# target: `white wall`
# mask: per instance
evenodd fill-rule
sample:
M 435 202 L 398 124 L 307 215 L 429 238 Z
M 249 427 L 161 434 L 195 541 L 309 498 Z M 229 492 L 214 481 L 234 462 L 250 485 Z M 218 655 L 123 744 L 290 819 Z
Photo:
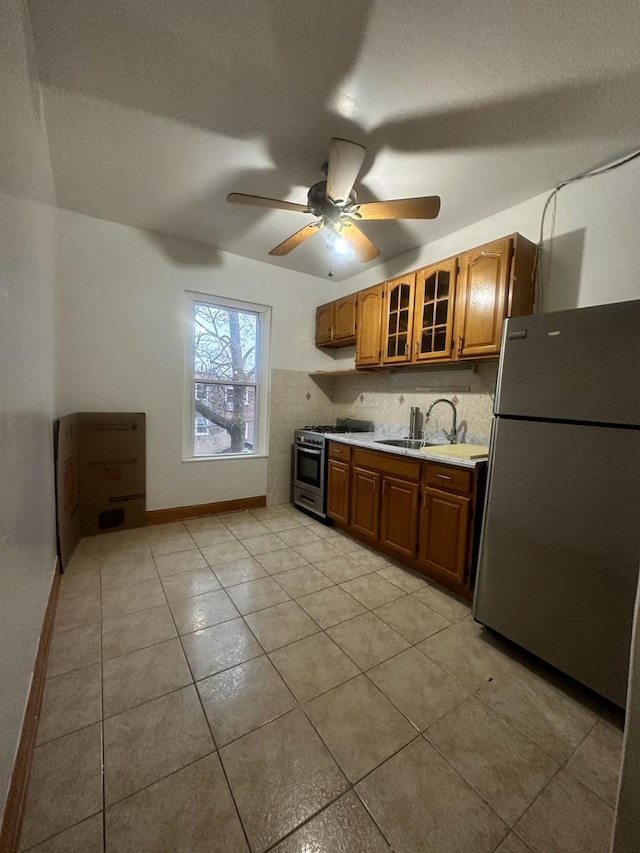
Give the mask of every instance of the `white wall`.
M 638 238 L 638 212 L 640 208 L 640 158 L 611 172 L 566 186 L 558 193 L 555 236 L 550 257 L 548 240 L 552 218 L 552 204 L 546 218 L 545 243 L 542 261 L 543 284 L 542 307 L 545 312 L 640 298 L 640 242 Z M 535 243 L 539 241 L 542 211 L 548 192 L 471 225 L 404 255 L 369 269 L 339 284 L 339 295 L 343 295 L 517 231 Z
M 70 212 L 58 212 L 58 275 L 62 286 L 58 327 L 60 345 L 58 383 L 60 416 L 75 411 L 126 410 L 147 412 L 147 508 L 154 509 L 189 505 L 265 494 L 267 489 L 267 459 L 253 459 L 182 462 L 182 422 L 184 383 L 184 295 L 186 290 L 231 297 L 272 306 L 271 364 L 273 368 L 307 370 L 333 366 L 331 358 L 314 347 L 315 306 L 335 297 L 335 284 L 198 245 Z
M 324 353 L 313 346 L 313 319 L 315 306 L 334 297 L 335 284 L 201 246 L 69 212 L 60 212 L 58 219 L 58 272 L 62 285 L 60 316 L 59 414 L 82 410 L 142 410 L 148 413 L 148 505 L 150 509 L 185 505 L 266 493 L 267 460 L 261 459 L 182 463 L 180 450 L 183 395 L 182 298 L 186 289 L 273 305 L 272 366 L 277 369 L 304 370 L 352 366 L 354 348 Z M 542 308 L 547 311 L 640 297 L 640 243 L 634 234 L 640 193 L 640 165 L 638 161 L 611 173 L 564 188 L 559 195 L 552 254 L 547 245 L 542 260 L 543 287 Z M 537 242 L 546 193 L 369 270 L 337 286 L 341 295 L 515 231 Z
M 54 302 L 55 296 L 53 224 L 55 210 L 46 203 L 53 200 L 53 183 L 40 113 L 39 92 L 32 63 L 31 37 L 20 0 L 0 0 L 0 116 L 0 350 L 0 820 L 3 813 L 33 672 L 33 668 L 55 564 L 55 548 L 52 431 L 54 412 Z

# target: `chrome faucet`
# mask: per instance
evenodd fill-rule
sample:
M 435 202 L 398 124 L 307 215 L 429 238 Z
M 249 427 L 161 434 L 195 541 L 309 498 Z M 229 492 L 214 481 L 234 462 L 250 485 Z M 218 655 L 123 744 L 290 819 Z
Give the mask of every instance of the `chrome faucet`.
M 453 423 L 451 432 L 443 431 L 445 435 L 451 444 L 457 443 L 457 411 L 453 402 L 446 398 L 439 398 L 432 403 L 427 411 L 424 419 L 426 424 L 430 417 L 432 410 L 437 403 L 445 403 L 452 407 L 453 414 Z

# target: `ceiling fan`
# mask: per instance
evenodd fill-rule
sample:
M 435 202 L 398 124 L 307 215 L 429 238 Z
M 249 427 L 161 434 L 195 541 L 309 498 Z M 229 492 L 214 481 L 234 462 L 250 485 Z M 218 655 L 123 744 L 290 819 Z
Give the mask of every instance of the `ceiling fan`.
M 333 239 L 343 238 L 349 245 L 362 262 L 368 262 L 380 254 L 379 250 L 358 227 L 358 222 L 370 220 L 432 219 L 437 217 L 440 207 L 440 197 L 434 196 L 363 203 L 358 203 L 357 194 L 353 187 L 365 157 L 366 149 L 357 143 L 334 137 L 330 142 L 329 159 L 323 168 L 327 179 L 312 185 L 308 192 L 306 205 L 280 200 L 244 194 L 232 193 L 227 196 L 227 202 L 298 212 L 313 215 L 318 218 L 295 233 L 269 252 L 273 257 L 286 255 L 303 242 L 324 228 L 334 235 Z

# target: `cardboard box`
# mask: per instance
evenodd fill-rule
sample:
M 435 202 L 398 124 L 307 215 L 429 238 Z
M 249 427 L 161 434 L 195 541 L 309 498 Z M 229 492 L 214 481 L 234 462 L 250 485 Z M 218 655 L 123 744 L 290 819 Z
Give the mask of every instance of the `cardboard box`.
M 146 437 L 144 413 L 75 413 L 60 419 L 55 426 L 55 459 L 58 551 L 63 568 L 67 565 L 81 537 L 110 531 L 144 526 L 146 522 Z

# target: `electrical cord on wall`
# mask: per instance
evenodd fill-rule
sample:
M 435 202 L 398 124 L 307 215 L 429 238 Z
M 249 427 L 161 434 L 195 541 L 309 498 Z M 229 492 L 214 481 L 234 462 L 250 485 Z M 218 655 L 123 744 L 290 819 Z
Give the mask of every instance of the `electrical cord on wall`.
M 635 159 L 640 157 L 640 149 L 630 154 L 605 165 L 586 172 L 562 182 L 555 187 L 545 202 L 541 217 L 538 250 L 536 257 L 534 275 L 538 304 L 536 308 L 536 313 L 542 312 L 542 301 L 543 283 L 542 266 L 540 259 L 544 238 L 544 230 L 547 213 L 551 204 L 553 204 L 547 266 L 547 275 L 551 267 L 557 208 L 557 199 L 559 191 L 566 186 L 575 182 L 611 171 Z

